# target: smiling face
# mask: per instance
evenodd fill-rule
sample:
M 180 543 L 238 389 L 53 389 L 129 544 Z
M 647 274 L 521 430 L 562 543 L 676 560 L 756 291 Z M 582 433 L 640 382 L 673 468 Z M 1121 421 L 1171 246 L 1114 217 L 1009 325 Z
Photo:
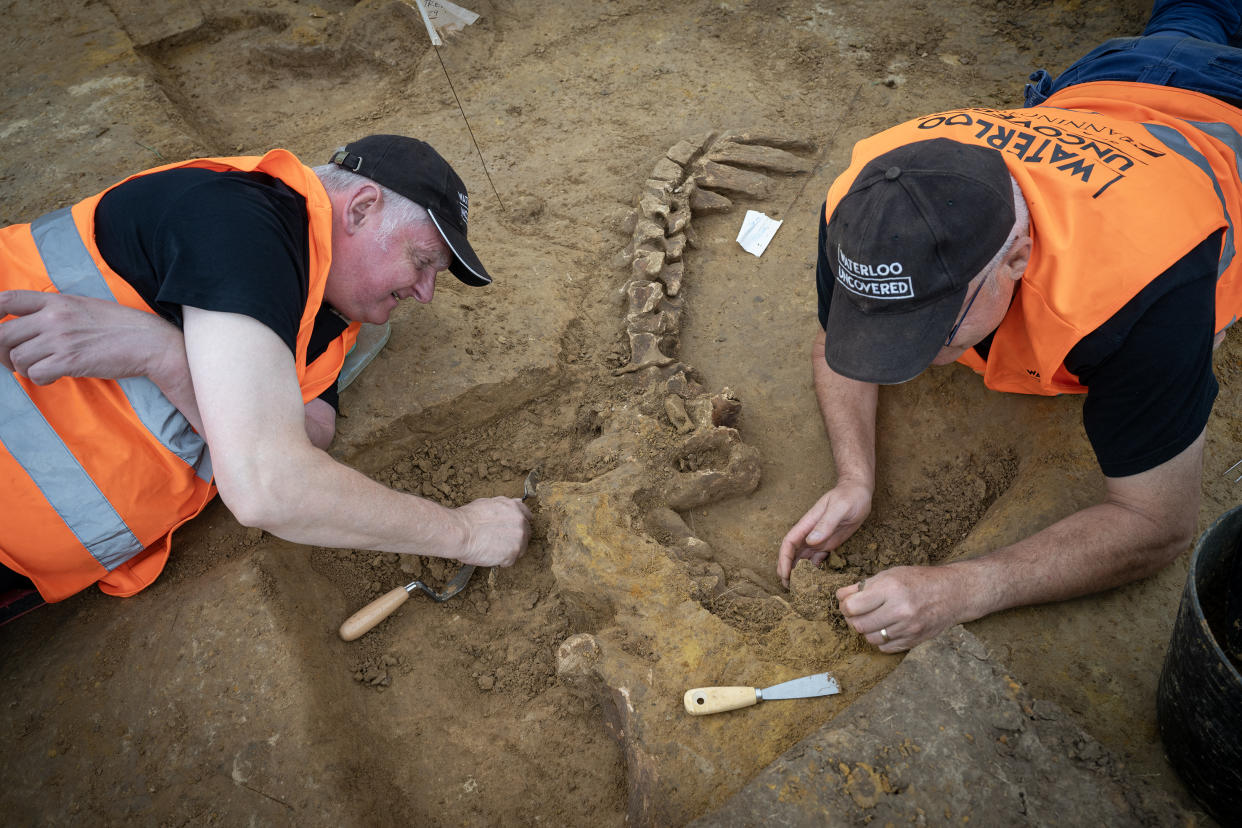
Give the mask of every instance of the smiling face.
M 379 324 L 385 323 L 400 300 L 412 298 L 422 303 L 432 302 L 438 273 L 447 269 L 452 260 L 450 251 L 431 221 L 407 223 L 386 232 L 383 219 L 383 201 L 376 188 L 363 184 L 358 193 L 342 198 L 342 209 L 334 224 L 332 264 L 325 293 L 326 300 L 338 311 L 351 320 Z

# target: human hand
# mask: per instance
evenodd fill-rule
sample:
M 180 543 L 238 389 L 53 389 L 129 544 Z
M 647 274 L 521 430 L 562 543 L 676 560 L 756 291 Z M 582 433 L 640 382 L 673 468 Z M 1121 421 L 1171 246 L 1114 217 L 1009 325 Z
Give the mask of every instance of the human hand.
M 788 586 L 790 575 L 797 560 L 807 558 L 817 565 L 828 557 L 829 552 L 839 546 L 855 532 L 870 513 L 872 497 L 871 487 L 849 481 L 840 483 L 820 498 L 817 502 L 795 525 L 783 539 L 778 556 L 777 571 L 784 585 Z
M 882 652 L 893 653 L 905 651 L 924 641 L 931 639 L 952 625 L 976 618 L 967 601 L 971 593 L 960 570 L 951 564 L 946 566 L 895 567 L 837 590 L 836 594 L 841 612 L 849 626 Z
M 0 317 L 13 316 L 0 325 L 0 363 L 38 385 L 47 385 L 63 377 L 93 377 L 111 379 L 134 376 L 150 376 L 167 360 L 173 360 L 184 351 L 179 330 L 156 315 L 110 301 L 94 298 L 26 290 L 0 291 Z
M 467 532 L 462 554 L 455 556 L 464 563 L 479 566 L 510 566 L 524 553 L 529 539 L 531 511 L 521 500 L 507 497 L 493 497 L 476 500 L 455 509 L 456 513 L 466 521 Z

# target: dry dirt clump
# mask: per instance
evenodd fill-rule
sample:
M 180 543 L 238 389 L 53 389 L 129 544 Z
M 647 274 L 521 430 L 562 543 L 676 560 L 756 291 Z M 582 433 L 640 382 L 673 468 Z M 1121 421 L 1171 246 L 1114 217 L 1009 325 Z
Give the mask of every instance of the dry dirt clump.
M 405 661 L 404 657 L 385 654 L 375 658 L 367 658 L 358 662 L 353 673 L 354 680 L 379 691 L 391 685 L 393 673 L 398 672 L 408 674 L 412 669 Z
M 859 580 L 850 573 L 833 571 L 822 566 L 817 566 L 804 559 L 797 562 L 790 576 L 791 605 L 803 618 L 830 622 L 844 631 L 844 620 L 837 608 L 835 593 L 839 589 Z
M 920 486 L 909 496 L 898 500 L 891 491 L 881 490 L 877 495 L 873 516 L 859 531 L 829 557 L 825 564 L 830 569 L 847 571 L 860 578 L 891 566 L 935 564 L 944 561 L 965 538 L 994 501 L 1009 488 L 1018 471 L 1018 460 L 1012 450 L 999 448 L 982 456 L 962 455 L 936 469 L 932 476 L 937 484 Z
M 543 435 L 529 428 L 530 419 L 521 414 L 436 441 L 422 441 L 390 454 L 385 464 L 373 472 L 373 477 L 397 490 L 415 493 L 448 507 L 457 507 L 477 498 L 496 495 L 521 496 L 525 477 L 534 469 L 567 477 L 564 461 L 544 461 L 539 452 L 548 451 L 570 458 L 576 453 L 566 446 L 582 439 L 573 428 L 566 430 L 552 416 L 543 421 Z M 522 624 L 530 633 L 498 642 L 467 637 L 458 644 L 470 658 L 469 673 L 480 691 L 512 693 L 526 700 L 548 687 L 554 678 L 553 649 L 567 625 L 566 611 L 546 581 L 496 598 L 496 592 L 505 576 L 500 570 L 478 570 L 462 593 L 439 606 L 416 592 L 391 617 L 399 620 L 417 608 L 466 616 L 485 624 L 515 610 L 524 616 Z M 313 567 L 337 584 L 356 609 L 396 587 L 418 579 L 435 590 L 452 579 L 462 565 L 456 561 L 439 557 L 318 549 L 310 556 Z M 412 672 L 409 661 L 385 632 L 397 621 L 389 620 L 350 645 L 357 658 L 347 666 L 356 680 L 369 687 L 384 688 Z M 543 553 L 537 534 L 526 556 L 537 560 Z M 542 408 L 557 402 L 555 397 L 536 406 Z M 537 499 L 529 503 L 537 510 Z

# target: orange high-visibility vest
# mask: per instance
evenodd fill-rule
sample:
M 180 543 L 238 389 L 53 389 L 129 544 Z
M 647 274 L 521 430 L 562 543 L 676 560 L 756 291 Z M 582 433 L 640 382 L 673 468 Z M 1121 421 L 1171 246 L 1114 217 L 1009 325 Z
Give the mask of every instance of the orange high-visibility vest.
M 155 581 L 168 558 L 172 531 L 200 512 L 215 493 L 207 444 L 147 377 L 114 380 L 63 378 L 42 388 L 14 373 L 0 371 L 0 562 L 32 579 L 46 601 L 59 601 L 96 582 L 105 593 L 129 597 Z M 0 286 L 89 296 L 152 312 L 131 286 L 102 259 L 94 240 L 94 210 L 106 191 L 29 223 L 0 229 Z M 321 305 L 331 258 L 331 201 L 314 173 L 286 150 L 274 150 L 263 156 L 202 159 L 167 165 L 137 174 L 142 175 L 180 167 L 264 173 L 278 178 L 306 199 L 309 222 L 309 290 L 296 341 L 295 363 L 304 402 L 314 399 L 335 380 L 360 325 L 354 323 L 308 366 L 306 355 L 316 314 Z
M 1012 110 L 965 108 L 918 118 L 858 143 L 850 167 L 829 190 L 827 219 L 863 165 L 878 155 L 913 141 L 941 138 L 997 149 L 1022 191 L 1030 211 L 1033 247 L 1030 260 L 1009 310 L 993 338 L 986 363 L 972 348 L 959 361 L 981 373 L 987 386 L 996 390 L 1037 394 L 1082 393 L 1086 390 L 1062 362 L 1072 347 L 1114 315 L 1143 288 L 1219 228 L 1226 228 L 1219 263 L 1216 296 L 1216 331 L 1230 326 L 1242 307 L 1242 259 L 1236 252 L 1232 218 L 1242 216 L 1238 162 L 1242 159 L 1242 111 L 1200 93 L 1136 83 L 1096 82 L 1069 87 L 1038 107 Z

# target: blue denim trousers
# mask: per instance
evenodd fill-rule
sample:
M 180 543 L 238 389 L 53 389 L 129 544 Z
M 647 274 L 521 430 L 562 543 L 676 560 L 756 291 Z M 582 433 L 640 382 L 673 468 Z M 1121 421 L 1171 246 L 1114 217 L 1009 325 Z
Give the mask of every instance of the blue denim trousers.
M 1073 85 L 1104 80 L 1139 82 L 1191 90 L 1210 95 L 1242 108 L 1242 23 L 1242 0 L 1156 0 L 1149 21 L 1141 36 L 1111 39 L 1078 60 L 1055 79 L 1045 70 L 1041 69 L 1032 74 L 1025 88 L 1025 106 L 1037 106 L 1056 92 Z

